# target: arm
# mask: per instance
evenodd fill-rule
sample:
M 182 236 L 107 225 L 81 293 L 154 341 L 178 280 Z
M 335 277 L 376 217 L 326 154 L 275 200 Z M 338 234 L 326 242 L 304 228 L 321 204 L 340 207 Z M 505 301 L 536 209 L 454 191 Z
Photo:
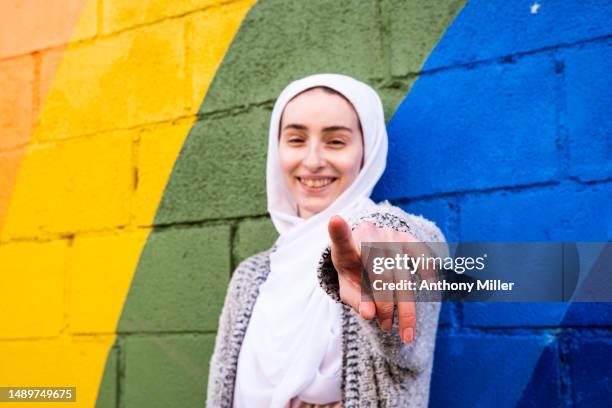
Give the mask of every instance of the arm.
M 417 302 L 416 306 L 416 332 L 413 342 L 407 344 L 401 341 L 399 334 L 397 307 L 395 307 L 392 327 L 390 332 L 383 331 L 379 326 L 376 320 L 364 320 L 353 308 L 349 311 L 355 315 L 363 332 L 369 339 L 373 350 L 391 363 L 415 372 L 420 372 L 430 364 L 435 341 L 440 304 L 439 302 Z M 392 228 L 398 231 L 407 232 L 413 235 L 420 241 L 426 243 L 442 243 L 429 247 L 435 256 L 445 257 L 448 252 L 443 235 L 433 223 L 421 217 L 409 214 L 386 202 L 367 209 L 348 221 L 353 231 L 360 223 L 369 222 L 381 228 Z M 333 299 L 340 302 L 338 274 L 332 261 L 330 244 L 324 251 L 319 264 L 318 275 L 321 286 Z
M 209 368 L 207 391 L 207 401 L 206 406 L 210 407 L 217 406 L 231 406 L 232 399 L 231 394 L 234 390 L 227 390 L 224 378 L 225 361 L 230 354 L 231 329 L 235 320 L 235 313 L 236 307 L 235 302 L 239 297 L 239 277 L 240 265 L 232 276 L 227 291 L 220 317 L 215 341 L 214 350 L 211 357 Z
M 228 407 L 232 406 L 235 378 L 239 352 L 248 322 L 248 315 L 254 303 L 257 287 L 265 277 L 260 271 L 268 271 L 264 264 L 267 263 L 269 250 L 252 256 L 240 263 L 233 273 L 229 283 L 220 317 L 214 349 L 210 362 L 207 392 L 207 407 Z

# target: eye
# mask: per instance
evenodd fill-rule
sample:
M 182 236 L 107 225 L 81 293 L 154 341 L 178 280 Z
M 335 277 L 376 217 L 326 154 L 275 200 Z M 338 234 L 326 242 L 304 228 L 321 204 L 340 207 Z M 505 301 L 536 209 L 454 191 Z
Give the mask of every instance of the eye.
M 298 144 L 303 142 L 303 137 L 301 137 L 297 135 L 287 135 L 289 136 L 285 136 L 284 139 L 287 144 Z
M 339 139 L 333 139 L 329 141 L 329 144 L 336 146 L 344 146 L 346 144 L 343 140 Z

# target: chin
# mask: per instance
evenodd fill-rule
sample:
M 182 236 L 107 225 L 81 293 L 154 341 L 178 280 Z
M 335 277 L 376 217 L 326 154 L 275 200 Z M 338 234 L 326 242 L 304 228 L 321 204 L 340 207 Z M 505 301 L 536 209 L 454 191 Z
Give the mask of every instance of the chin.
M 327 203 L 323 203 L 315 205 L 303 205 L 299 207 L 302 208 L 306 211 L 314 215 L 319 213 L 323 211 L 330 206 L 332 202 L 325 202 Z

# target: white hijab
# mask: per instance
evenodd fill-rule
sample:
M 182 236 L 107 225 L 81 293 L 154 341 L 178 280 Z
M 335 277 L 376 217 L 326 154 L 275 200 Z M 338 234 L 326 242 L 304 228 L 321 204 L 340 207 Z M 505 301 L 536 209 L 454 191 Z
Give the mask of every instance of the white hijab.
M 272 220 L 280 235 L 275 244 L 276 250 L 270 254 L 271 270 L 267 279 L 261 286 L 240 352 L 234 396 L 234 407 L 262 407 L 283 408 L 294 396 L 311 403 L 324 404 L 340 400 L 342 354 L 341 329 L 341 305 L 330 298 L 319 285 L 316 274 L 317 266 L 323 250 L 330 244 L 327 225 L 332 215 L 339 214 L 346 219 L 361 209 L 373 204 L 369 197 L 375 185 L 385 169 L 388 143 L 382 104 L 377 92 L 366 84 L 345 75 L 325 73 L 309 76 L 292 82 L 281 92 L 274 106 L 270 122 L 267 167 L 267 189 L 268 209 Z M 278 154 L 280 118 L 286 104 L 295 96 L 303 91 L 316 86 L 325 86 L 337 90 L 351 102 L 360 119 L 364 141 L 364 163 L 357 178 L 327 209 L 305 220 L 297 216 L 297 206 L 282 177 Z

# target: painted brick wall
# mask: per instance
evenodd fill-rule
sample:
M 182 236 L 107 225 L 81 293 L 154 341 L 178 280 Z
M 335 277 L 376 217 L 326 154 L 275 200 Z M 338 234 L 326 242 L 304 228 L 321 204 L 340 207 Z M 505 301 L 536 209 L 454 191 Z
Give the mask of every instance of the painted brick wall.
M 373 85 L 384 99 L 391 146 L 387 170 L 374 195 L 436 221 L 449 240 L 607 241 L 612 237 L 612 173 L 611 100 L 612 6 L 605 0 L 550 2 L 505 1 L 327 0 L 299 1 L 153 0 L 59 0 L 55 2 L 2 2 L 0 17 L 0 265 L 3 281 L 0 304 L 7 318 L 0 320 L 0 384 L 33 385 L 77 385 L 81 406 L 120 407 L 202 406 L 217 321 L 230 273 L 239 261 L 270 246 L 276 234 L 266 214 L 264 169 L 268 120 L 276 94 L 292 79 L 321 71 L 348 73 Z M 612 406 L 612 307 L 608 304 L 523 304 L 519 305 L 459 304 L 442 308 L 431 396 L 431 406 Z

